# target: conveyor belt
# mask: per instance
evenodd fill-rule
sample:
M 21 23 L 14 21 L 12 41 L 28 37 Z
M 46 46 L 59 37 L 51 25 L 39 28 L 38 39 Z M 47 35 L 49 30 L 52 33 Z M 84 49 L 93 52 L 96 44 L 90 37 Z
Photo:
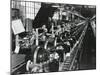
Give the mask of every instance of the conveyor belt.
M 83 26 L 85 26 L 83 25 L 87 22 L 80 22 L 82 23 L 78 23 L 75 27 L 71 28 L 71 34 L 76 31 L 78 30 Z
M 74 53 L 75 53 L 74 58 L 72 60 L 69 70 L 72 70 L 73 65 L 75 61 L 75 59 L 77 56 L 78 50 L 79 52 L 79 47 L 81 46 L 83 39 L 85 35 L 86 29 L 87 31 L 87 26 L 86 26 L 83 31 L 81 36 L 80 37 L 78 41 L 79 42 L 75 44 L 79 45 L 77 46 L 77 50 L 74 48 L 76 47 L 73 47 L 70 53 L 72 54 L 74 50 L 76 50 Z
M 79 34 L 81 34 L 78 40 L 74 45 L 70 52 L 70 56 L 68 57 L 66 57 L 66 59 L 63 63 L 62 67 L 62 71 L 68 71 L 73 69 L 73 67 L 76 67 L 74 65 L 76 57 L 77 57 L 77 54 L 79 50 L 79 48 L 81 44 L 85 34 L 87 27 L 87 25 L 83 25 L 86 27 L 83 28 L 82 26 L 83 30 L 82 33 Z

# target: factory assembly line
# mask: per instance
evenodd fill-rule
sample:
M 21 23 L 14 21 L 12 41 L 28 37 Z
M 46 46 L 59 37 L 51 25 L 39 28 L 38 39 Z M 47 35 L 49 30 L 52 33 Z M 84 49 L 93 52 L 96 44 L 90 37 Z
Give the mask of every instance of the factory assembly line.
M 96 11 L 95 13 L 96 7 L 92 5 L 79 5 L 54 3 L 38 2 L 27 1 L 19 0 L 12 0 L 11 3 L 12 4 L 11 9 L 11 50 L 11 75 L 24 74 L 42 73 L 57 72 L 71 71 L 80 70 L 95 69 L 96 67 Z M 37 14 L 36 12 L 37 10 Z

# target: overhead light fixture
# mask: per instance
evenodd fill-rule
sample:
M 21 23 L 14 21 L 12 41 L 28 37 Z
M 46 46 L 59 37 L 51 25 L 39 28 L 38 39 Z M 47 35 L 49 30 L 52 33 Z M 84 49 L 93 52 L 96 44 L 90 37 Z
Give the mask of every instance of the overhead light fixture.
M 60 8 L 59 7 L 61 6 L 57 5 L 52 5 L 52 7 Z

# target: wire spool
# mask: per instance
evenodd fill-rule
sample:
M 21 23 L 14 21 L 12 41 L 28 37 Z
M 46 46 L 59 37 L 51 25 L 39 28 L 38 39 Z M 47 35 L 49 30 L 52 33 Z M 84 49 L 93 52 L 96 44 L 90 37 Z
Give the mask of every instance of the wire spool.
M 39 63 L 41 63 L 46 61 L 50 58 L 48 57 L 49 55 L 49 54 L 45 49 L 41 47 L 37 47 L 37 48 L 34 53 L 33 60 L 34 64 Z
M 31 64 L 31 60 L 28 60 L 26 66 L 26 70 L 29 71 L 29 65 Z
M 31 73 L 34 73 L 43 72 L 42 65 L 36 64 L 32 64 L 34 63 L 30 60 L 28 60 L 26 66 L 26 70 Z
M 38 72 L 43 72 L 41 71 L 42 67 L 42 63 L 48 60 L 49 60 L 49 53 L 43 48 L 38 46 L 33 53 L 33 61 L 29 60 L 27 61 L 26 68 L 27 71 Z

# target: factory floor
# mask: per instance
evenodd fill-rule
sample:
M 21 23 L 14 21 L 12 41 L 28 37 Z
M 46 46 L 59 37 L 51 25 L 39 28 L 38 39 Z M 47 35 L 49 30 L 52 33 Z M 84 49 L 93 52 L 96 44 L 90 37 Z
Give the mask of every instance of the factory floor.
M 90 25 L 89 25 L 85 36 L 83 40 L 82 48 L 82 52 L 79 65 L 79 70 L 85 70 L 96 69 L 96 38 L 93 33 L 93 31 Z M 26 65 L 24 65 L 24 66 L 20 68 L 22 74 L 23 73 L 27 73 L 26 70 Z M 62 68 L 66 67 L 62 65 L 64 64 L 62 63 L 60 63 L 59 66 L 59 71 L 63 71 Z M 20 72 L 19 71 L 19 73 L 20 73 Z

